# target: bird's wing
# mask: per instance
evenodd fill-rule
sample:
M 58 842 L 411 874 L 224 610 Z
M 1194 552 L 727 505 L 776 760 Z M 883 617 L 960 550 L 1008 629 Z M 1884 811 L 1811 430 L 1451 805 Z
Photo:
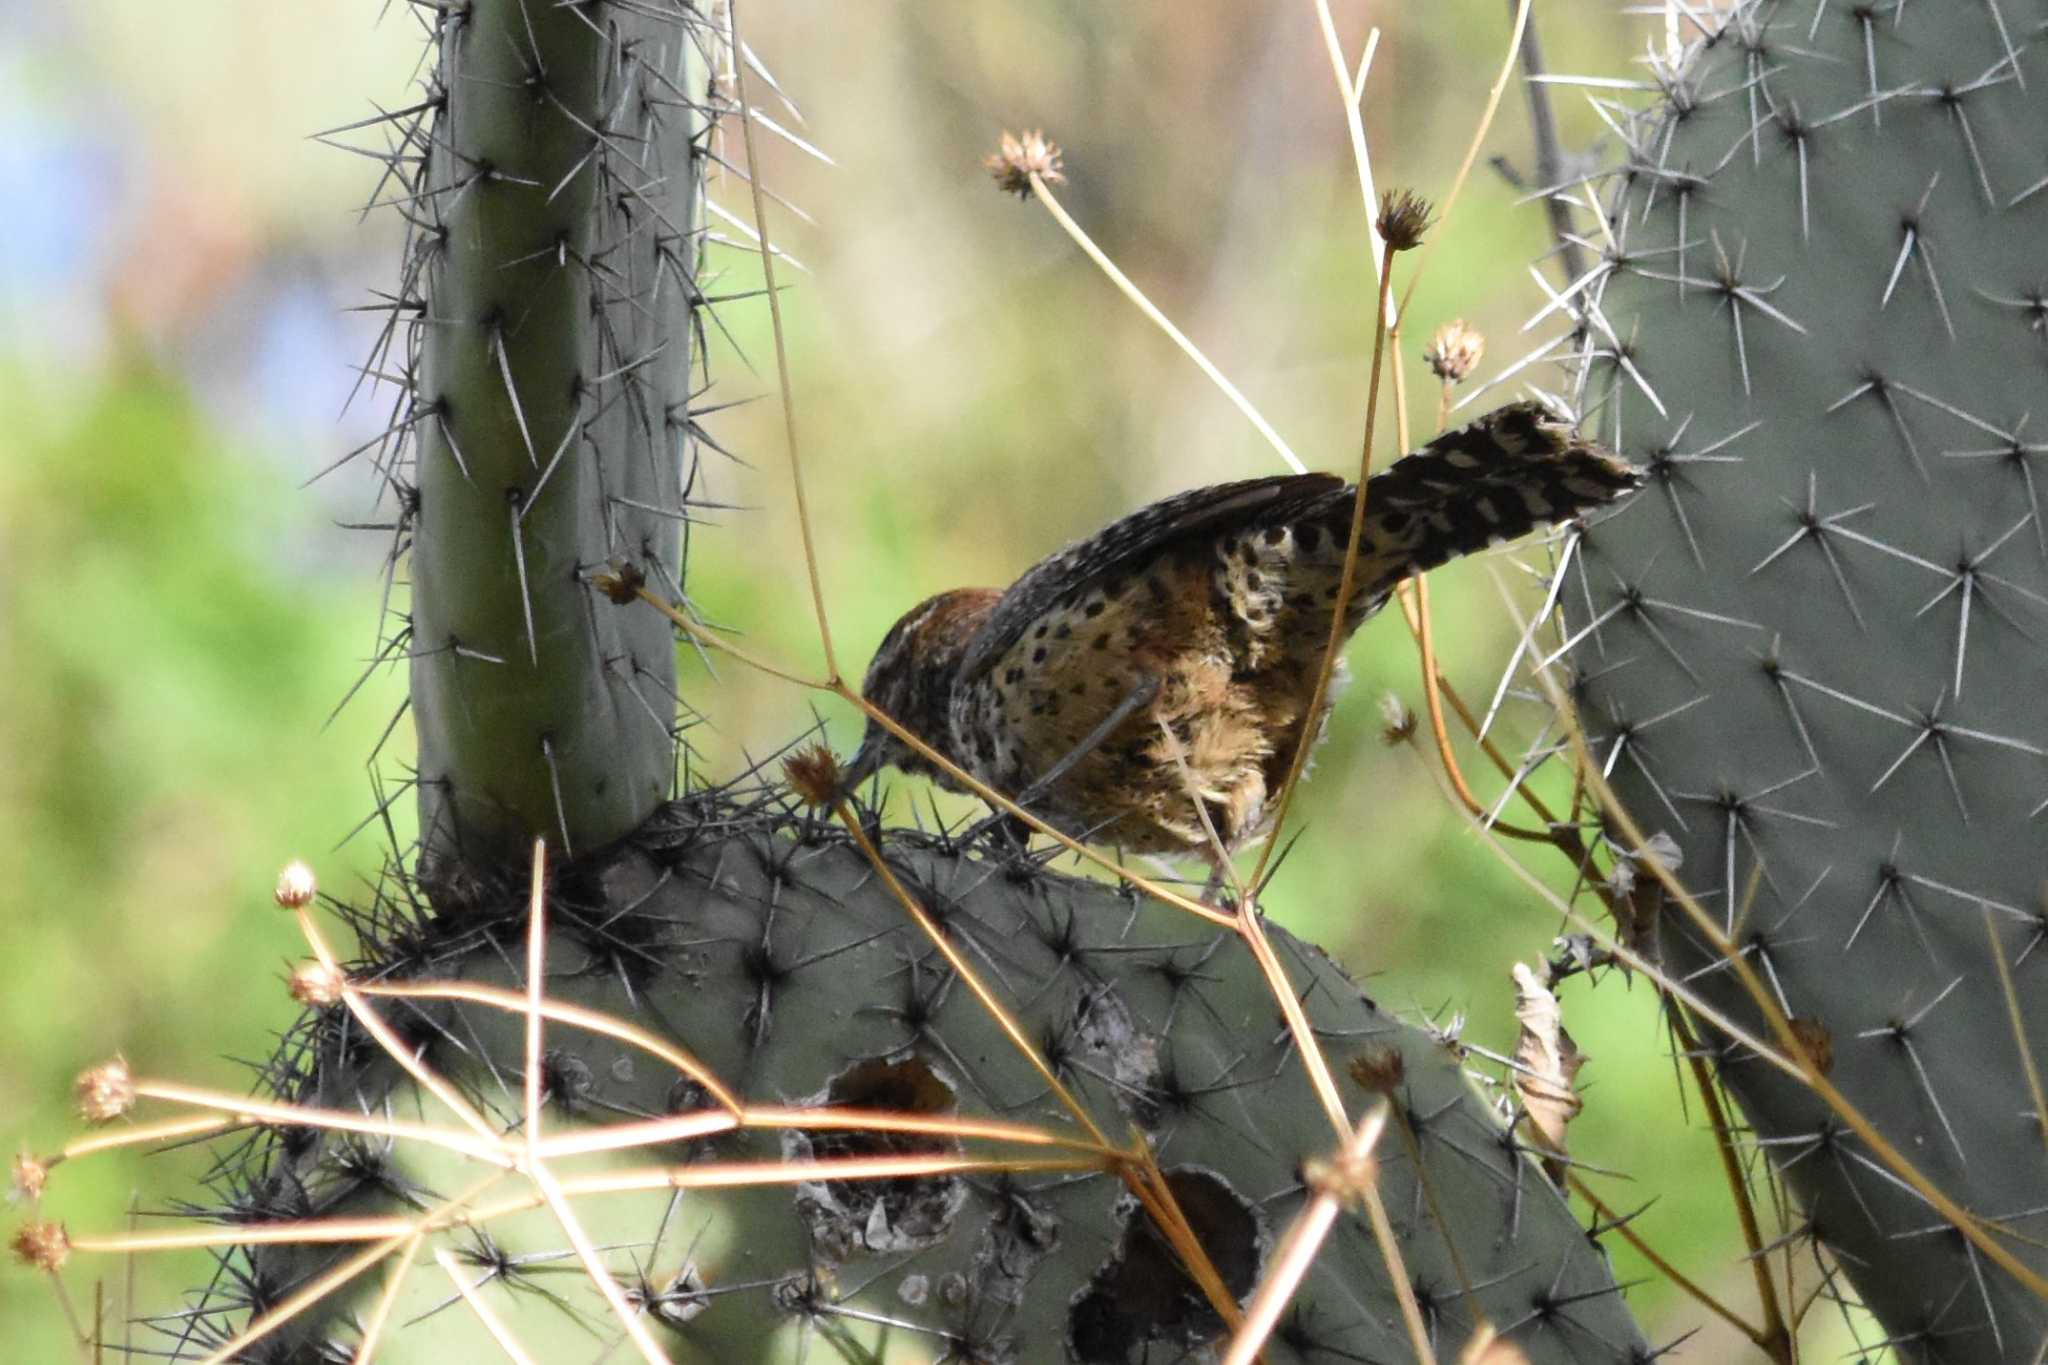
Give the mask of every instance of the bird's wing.
M 1338 476 L 1322 473 L 1265 477 L 1195 489 L 1155 502 L 1035 565 L 1017 580 L 1004 594 L 970 644 L 957 675 L 962 682 L 978 677 L 1003 657 L 1047 610 L 1119 575 L 1135 572 L 1177 539 L 1197 534 L 1208 536 L 1227 534 L 1234 526 L 1270 522 L 1294 505 L 1310 503 L 1345 486 Z

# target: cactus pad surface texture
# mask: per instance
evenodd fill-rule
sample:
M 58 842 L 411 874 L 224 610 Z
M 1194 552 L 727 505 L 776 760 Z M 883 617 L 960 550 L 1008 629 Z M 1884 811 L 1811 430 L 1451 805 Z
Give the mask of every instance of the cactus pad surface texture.
M 636 1148 L 557 1167 L 566 1181 L 611 1169 L 766 1164 L 731 1187 L 576 1196 L 576 1213 L 674 1361 L 1124 1362 L 1213 1359 L 1222 1324 L 1118 1176 L 1106 1168 L 983 1170 L 915 1179 L 778 1181 L 778 1163 L 859 1156 L 997 1155 L 1027 1163 L 1059 1150 L 939 1136 L 758 1128 Z M 683 1047 L 750 1105 L 834 1106 L 1035 1125 L 1055 1134 L 1086 1135 L 843 832 L 782 822 L 708 795 L 680 803 L 598 871 L 555 887 L 546 973 L 548 996 L 629 1021 Z M 1335 1141 L 1262 975 L 1237 936 L 1102 885 L 963 855 L 923 836 L 893 835 L 887 861 L 1113 1143 L 1143 1131 L 1203 1250 L 1241 1303 L 1269 1268 L 1276 1241 L 1309 1197 L 1307 1172 Z M 1366 1053 L 1397 1118 L 1381 1138 L 1379 1187 L 1437 1352 L 1454 1360 L 1482 1316 L 1534 1362 L 1652 1359 L 1604 1257 L 1441 1040 L 1385 1016 L 1321 953 L 1274 928 L 1275 946 L 1334 1065 Z M 631 1353 L 545 1208 L 447 1236 L 469 1278 L 536 1359 L 586 1358 L 602 1342 Z M 1343 1213 L 1262 1357 L 1268 1361 L 1401 1360 L 1414 1354 L 1365 1214 Z M 310 1142 L 277 1152 L 250 1204 L 365 1217 L 473 1183 L 477 1167 L 417 1143 Z M 718 1110 L 703 1086 L 622 1040 L 550 1023 L 544 1077 L 548 1132 Z M 395 1002 L 386 1018 L 482 1113 L 519 1124 L 526 1024 L 518 1013 L 455 1002 Z M 382 960 L 369 974 L 523 987 L 524 896 L 457 929 L 400 930 L 406 916 L 390 905 L 358 923 Z M 301 1101 L 413 1114 L 419 1090 L 338 1008 L 307 1019 Z M 442 1276 L 413 1273 L 377 1353 L 379 1362 L 449 1360 L 489 1348 Z M 373 1275 L 259 1348 L 259 1359 L 343 1358 L 380 1286 Z M 332 1254 L 303 1246 L 258 1251 L 252 1282 L 274 1294 Z M 1339 1074 L 1346 1105 L 1363 1113 L 1378 1096 Z

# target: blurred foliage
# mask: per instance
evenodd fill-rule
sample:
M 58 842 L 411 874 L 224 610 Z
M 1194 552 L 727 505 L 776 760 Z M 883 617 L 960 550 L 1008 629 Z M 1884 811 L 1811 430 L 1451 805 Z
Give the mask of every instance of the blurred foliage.
M 377 521 L 364 471 L 347 467 L 306 494 L 294 486 L 380 426 L 375 396 L 332 425 L 368 333 L 323 322 L 394 279 L 397 258 L 389 215 L 354 221 L 378 168 L 305 142 L 307 134 L 406 103 L 419 45 L 403 8 L 229 4 L 208 11 L 95 2 L 0 19 L 0 63 L 31 76 L 0 114 L 54 132 L 26 202 L 90 203 L 92 254 L 62 280 L 9 278 L 10 301 L 51 312 L 51 328 L 14 325 L 0 341 L 0 744 L 0 879 L 11 952 L 0 1013 L 17 1044 L 0 1063 L 0 1106 L 39 1150 L 69 1133 L 68 1077 L 118 1047 L 142 1070 L 234 1088 L 289 1013 L 276 979 L 297 950 L 288 920 L 267 912 L 269 882 L 288 855 L 313 857 L 327 889 L 344 891 L 379 855 L 375 830 L 330 853 L 373 804 L 361 765 L 402 699 L 403 673 L 384 672 L 323 728 L 372 646 L 383 535 L 337 531 L 334 521 Z M 1043 0 L 976 6 L 746 4 L 747 34 L 839 164 L 828 169 L 764 135 L 764 182 L 818 220 L 771 219 L 777 241 L 810 269 L 785 283 L 797 412 L 840 666 L 856 676 L 894 615 L 930 592 L 967 582 L 1003 583 L 1041 555 L 1155 496 L 1278 467 L 1240 417 L 1083 260 L 1042 212 L 996 196 L 977 165 L 1002 127 L 1042 127 L 1067 149 L 1067 206 L 1317 467 L 1356 468 L 1374 305 L 1364 223 L 1328 62 L 1308 3 L 1252 9 L 1224 0 L 1135 7 Z M 1425 765 L 1380 745 L 1378 696 L 1392 688 L 1419 710 L 1414 652 L 1391 611 L 1353 646 L 1354 684 L 1301 805 L 1305 830 L 1268 899 L 1273 914 L 1331 949 L 1387 1008 L 1467 1023 L 1467 1037 L 1501 1052 L 1513 1046 L 1509 965 L 1544 954 L 1560 925 L 1451 815 Z M 1742 1297 L 1747 1277 L 1710 1144 L 1681 1099 L 1650 991 L 1615 981 L 1565 992 L 1568 1026 L 1591 1057 L 1573 1150 L 1592 1165 L 1642 1174 L 1640 1232 L 1700 1279 Z M 688 588 L 699 610 L 782 663 L 823 672 L 788 485 L 766 312 L 756 298 L 720 308 L 710 401 L 760 400 L 709 419 L 732 458 L 706 456 L 710 491 L 735 510 L 691 530 Z M 1417 440 L 1433 429 L 1436 400 L 1418 353 L 1437 324 L 1463 315 L 1489 336 L 1487 375 L 1534 343 L 1515 330 L 1543 301 L 1523 269 L 1549 247 L 1541 212 L 1485 163 L 1530 164 L 1525 98 L 1516 83 L 1411 311 L 1404 342 Z M 1364 105 L 1380 183 L 1442 197 L 1498 65 L 1511 6 L 1390 7 Z M 684 662 L 695 772 L 714 781 L 771 752 L 809 721 L 815 698 L 721 660 Z M 1444 668 L 1483 705 L 1514 635 L 1493 574 L 1531 604 L 1514 562 L 1494 556 L 1434 576 Z M 1606 0 L 1551 0 L 1539 12 L 1553 68 L 1623 75 L 1651 29 Z M 198 1165 L 188 1153 L 167 1164 L 100 1160 L 60 1174 L 53 1209 L 82 1225 L 113 1226 L 133 1188 L 162 1205 Z M 17 1271 L 0 1278 L 0 1319 L 21 1358 L 59 1359 L 63 1336 L 45 1289 Z M 1652 1275 L 1631 1300 L 1665 1340 L 1704 1317 Z M 1603 130 L 1579 98 L 1559 93 L 1568 147 L 1590 148 Z M 167 1307 L 191 1262 L 147 1266 L 143 1302 Z M 725 248 L 714 295 L 758 287 L 752 259 Z M 927 810 L 928 788 L 895 780 L 896 817 Z M 1348 50 L 1360 50 L 1365 8 L 1337 4 Z M 842 748 L 858 735 L 850 713 L 816 704 Z M 401 725 L 385 765 L 395 775 L 411 739 Z M 720 197 L 746 217 L 744 184 L 729 179 Z M 65 198 L 66 175 L 98 188 Z
M 71 394 L 27 390 L 20 375 L 0 368 L 0 409 L 30 417 L 12 425 L 0 478 L 0 744 L 1 881 L 10 948 L 0 1027 L 20 1043 L 0 1058 L 0 1103 L 21 1142 L 47 1152 L 73 1133 L 69 1080 L 82 1067 L 124 1050 L 139 1072 L 242 1091 L 253 1079 L 239 1060 L 260 1061 L 296 1011 L 282 991 L 282 966 L 299 956 L 296 928 L 269 903 L 277 867 L 296 851 L 314 858 L 334 890 L 376 867 L 373 837 L 330 851 L 365 812 L 363 758 L 400 696 L 398 678 L 380 678 L 330 727 L 322 724 L 369 647 L 370 582 L 358 565 L 343 577 L 295 552 L 300 538 L 320 536 L 311 507 L 278 469 L 224 443 L 177 378 L 129 355 Z M 153 1207 L 190 1188 L 201 1152 L 164 1162 L 97 1158 L 59 1171 L 50 1208 L 78 1227 L 114 1227 L 136 1188 Z M 0 1279 L 0 1312 L 23 1359 L 63 1358 L 47 1290 L 16 1269 Z M 145 1262 L 142 1302 L 167 1307 L 204 1267 L 201 1259 Z

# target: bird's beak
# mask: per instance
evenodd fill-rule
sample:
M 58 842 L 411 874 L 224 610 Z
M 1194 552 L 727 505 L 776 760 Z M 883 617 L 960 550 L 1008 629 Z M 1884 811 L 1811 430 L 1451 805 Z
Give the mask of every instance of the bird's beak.
M 835 799 L 843 799 L 851 795 L 859 785 L 886 764 L 885 749 L 889 737 L 888 733 L 877 726 L 869 724 L 861 745 L 851 760 L 843 769 Z

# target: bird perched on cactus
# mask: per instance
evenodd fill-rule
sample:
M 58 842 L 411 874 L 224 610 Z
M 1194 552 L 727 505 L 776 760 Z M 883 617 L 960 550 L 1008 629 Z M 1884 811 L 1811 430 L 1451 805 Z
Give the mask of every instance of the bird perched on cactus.
M 1252 479 L 1189 491 L 1151 504 L 1034 566 L 1008 588 L 953 588 L 907 612 L 885 636 L 862 685 L 865 697 L 959 767 L 1073 837 L 1153 854 L 1212 850 L 1204 818 L 1225 851 L 1261 836 L 1297 745 L 1320 740 L 1335 688 L 1304 725 L 1339 596 L 1356 488 L 1327 473 Z M 1370 478 L 1352 593 L 1343 608 L 1345 637 L 1381 608 L 1398 582 L 1452 559 L 1612 502 L 1640 485 L 1640 472 L 1531 403 L 1511 404 L 1443 435 Z M 886 764 L 961 787 L 911 747 L 872 721 L 843 781 L 846 789 Z

